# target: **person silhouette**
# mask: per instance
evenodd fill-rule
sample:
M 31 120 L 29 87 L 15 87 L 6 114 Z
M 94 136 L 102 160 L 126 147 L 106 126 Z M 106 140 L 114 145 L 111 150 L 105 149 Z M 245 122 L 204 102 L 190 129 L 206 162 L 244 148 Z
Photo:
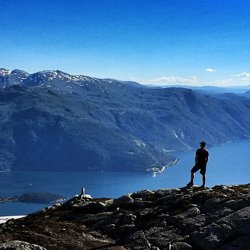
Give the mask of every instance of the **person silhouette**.
M 205 149 L 206 144 L 207 143 L 203 141 L 201 142 L 200 143 L 200 147 L 201 148 L 197 149 L 195 159 L 195 164 L 193 168 L 191 170 L 191 180 L 187 185 L 187 187 L 192 187 L 194 184 L 194 178 L 195 174 L 199 169 L 202 176 L 202 186 L 200 187 L 204 188 L 206 183 L 206 166 L 208 161 L 209 153 L 207 149 Z

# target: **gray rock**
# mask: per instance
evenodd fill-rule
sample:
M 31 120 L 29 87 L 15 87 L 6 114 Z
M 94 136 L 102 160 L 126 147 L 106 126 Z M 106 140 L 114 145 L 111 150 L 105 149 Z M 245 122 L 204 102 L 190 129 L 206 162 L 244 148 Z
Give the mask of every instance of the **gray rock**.
M 29 243 L 27 242 L 15 240 L 16 241 L 12 241 L 0 244 L 0 249 L 17 250 L 45 250 L 47 249 L 43 247 L 38 245 Z
M 226 191 L 227 193 L 230 192 L 234 192 L 234 190 L 230 188 L 234 186 L 233 185 L 231 186 L 227 185 L 229 186 L 223 185 L 217 185 L 212 188 L 212 189 L 216 191 Z
M 231 240 L 231 246 L 236 239 L 240 236 L 244 235 L 247 240 L 241 243 L 250 246 L 250 207 L 245 208 L 240 210 L 223 218 L 218 221 L 211 224 L 192 234 L 192 238 L 194 239 L 195 243 L 203 249 L 213 249 L 218 247 L 223 244 L 227 244 Z M 244 249 L 243 245 L 238 245 L 239 249 Z
M 145 235 L 145 232 L 141 231 L 137 231 L 129 237 L 125 239 L 125 241 L 130 249 L 141 249 L 150 250 L 151 248 L 151 244 L 148 240 Z
M 245 196 L 241 199 L 231 199 L 231 200 L 224 203 L 224 207 L 228 208 L 234 211 L 236 211 L 242 209 L 242 208 L 250 205 L 250 199 L 248 203 L 247 198 L 247 196 Z
M 153 246 L 152 245 L 151 250 L 160 250 L 160 248 L 155 246 Z
M 106 226 L 105 226 L 103 230 L 104 230 L 105 233 L 109 233 L 113 232 L 116 228 L 116 225 L 114 224 L 110 224 Z
M 195 244 L 199 246 L 202 249 L 208 250 L 217 248 L 223 242 L 225 242 L 232 237 L 237 235 L 237 232 L 228 225 L 226 224 L 221 224 L 219 225 L 215 223 L 213 223 L 210 225 L 200 230 L 199 232 L 195 232 L 192 237 L 194 240 Z
M 193 217 L 188 217 L 180 221 L 179 222 L 179 227 L 183 229 L 194 230 L 201 227 L 205 225 L 205 223 L 206 219 L 204 214 L 200 214 L 200 215 Z
M 106 208 L 106 204 L 101 202 L 87 201 L 83 202 L 85 203 L 75 204 L 74 203 L 73 208 L 75 212 L 81 213 L 85 213 L 94 214 L 104 212 Z
M 129 224 L 134 223 L 136 219 L 136 215 L 129 213 L 130 214 L 125 214 L 122 219 L 122 223 L 125 224 Z
M 155 193 L 157 197 L 164 197 L 170 195 L 172 192 L 173 194 L 173 189 L 160 189 L 159 191 L 158 189 Z
M 219 197 L 214 197 L 206 201 L 202 208 L 204 211 L 208 211 L 217 209 L 219 205 L 220 206 L 223 202 L 223 199 Z
M 198 207 L 192 207 L 186 211 L 175 216 L 175 218 L 185 219 L 188 218 L 192 217 L 191 218 L 200 214 L 200 211 Z
M 150 201 L 137 200 L 135 201 L 134 201 L 133 205 L 138 208 L 142 208 L 151 206 L 152 204 L 152 202 Z
M 148 199 L 150 198 L 154 195 L 154 191 L 148 190 L 143 190 L 132 194 L 132 196 L 134 199 L 137 198 L 142 198 L 144 201 L 144 199 Z
M 221 222 L 229 225 L 236 230 L 241 234 L 248 235 L 249 237 L 249 246 L 250 244 L 250 206 L 249 206 L 242 209 L 221 219 Z
M 117 207 L 121 207 L 132 204 L 134 201 L 134 199 L 128 194 L 129 195 L 125 195 L 119 198 L 114 200 L 113 205 Z
M 134 231 L 135 227 L 135 224 L 131 223 L 133 224 L 125 224 L 120 226 L 117 230 L 120 233 L 124 235 L 125 234 L 130 234 Z
M 174 242 L 172 245 L 171 250 L 189 250 L 193 249 L 192 246 L 191 246 L 185 242 Z

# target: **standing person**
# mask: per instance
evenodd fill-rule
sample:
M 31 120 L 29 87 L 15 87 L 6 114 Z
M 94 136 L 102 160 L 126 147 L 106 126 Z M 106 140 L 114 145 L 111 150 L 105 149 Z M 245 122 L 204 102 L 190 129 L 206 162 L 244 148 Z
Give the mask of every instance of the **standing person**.
M 194 178 L 195 174 L 199 169 L 202 176 L 202 182 L 203 182 L 201 187 L 203 188 L 205 187 L 206 179 L 206 167 L 208 160 L 209 154 L 207 150 L 208 149 L 205 149 L 206 144 L 203 140 L 200 144 L 200 148 L 196 151 L 195 163 L 194 167 L 191 170 L 191 180 L 187 185 L 187 187 L 192 187 L 194 184 Z

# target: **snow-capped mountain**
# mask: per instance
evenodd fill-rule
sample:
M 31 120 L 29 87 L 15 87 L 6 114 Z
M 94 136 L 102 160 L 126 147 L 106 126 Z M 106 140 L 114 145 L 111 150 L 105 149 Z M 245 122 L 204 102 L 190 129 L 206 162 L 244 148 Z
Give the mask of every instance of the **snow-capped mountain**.
M 14 85 L 19 85 L 23 84 L 24 80 L 28 78 L 29 74 L 27 72 L 20 70 L 16 69 L 11 71 L 12 70 L 8 70 L 1 68 L 0 71 L 0 87 L 4 87 Z
M 15 85 L 20 85 L 28 87 L 35 87 L 39 86 L 43 87 L 52 88 L 62 92 L 75 92 L 77 93 L 82 91 L 80 87 L 84 87 L 90 90 L 99 91 L 104 92 L 108 88 L 127 85 L 137 87 L 143 87 L 138 83 L 127 81 L 121 81 L 113 79 L 102 79 L 81 75 L 71 75 L 67 73 L 63 72 L 59 70 L 46 70 L 30 74 L 24 71 L 16 69 L 12 71 L 5 69 L 0 69 L 0 87 L 5 87 Z
M 162 166 L 173 161 L 173 157 L 168 154 L 172 151 L 188 149 L 197 145 L 201 139 L 207 141 L 210 145 L 224 142 L 236 138 L 250 137 L 250 99 L 245 97 L 232 94 L 228 95 L 211 95 L 184 88 L 148 88 L 136 83 L 119 81 L 112 79 L 101 79 L 84 76 L 75 76 L 59 71 L 43 71 L 32 74 L 18 70 L 12 71 L 1 69 L 0 106 L 0 170 L 11 169 L 67 170 L 74 169 L 80 170 L 87 169 L 123 169 L 144 170 L 154 165 Z

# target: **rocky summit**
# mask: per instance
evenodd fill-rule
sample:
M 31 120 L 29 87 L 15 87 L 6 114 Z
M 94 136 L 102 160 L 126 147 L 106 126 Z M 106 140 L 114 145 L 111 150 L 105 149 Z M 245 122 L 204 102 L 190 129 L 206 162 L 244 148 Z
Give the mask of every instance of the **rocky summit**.
M 93 198 L 89 195 L 82 194 L 62 203 L 56 204 L 43 210 L 20 219 L 8 221 L 0 227 L 0 249 L 118 249 L 168 249 L 176 250 L 197 249 L 201 250 L 220 249 L 250 249 L 250 184 L 235 186 L 218 186 L 203 189 L 196 187 L 189 189 L 184 188 L 178 189 L 162 189 L 154 191 L 146 190 L 125 195 L 117 199 L 101 198 Z

